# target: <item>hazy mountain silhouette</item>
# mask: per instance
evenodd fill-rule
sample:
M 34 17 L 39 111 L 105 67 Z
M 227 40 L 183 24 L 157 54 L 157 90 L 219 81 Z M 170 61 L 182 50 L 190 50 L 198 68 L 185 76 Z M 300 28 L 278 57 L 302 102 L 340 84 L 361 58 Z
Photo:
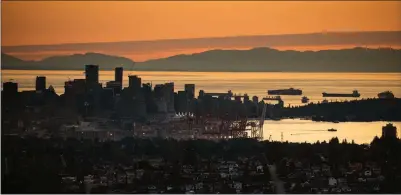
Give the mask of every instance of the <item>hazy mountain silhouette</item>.
M 142 62 L 150 59 L 163 58 L 184 53 L 188 54 L 203 51 L 215 49 L 245 49 L 262 47 L 279 48 L 293 48 L 296 50 L 304 50 L 308 48 L 330 48 L 331 45 L 337 48 L 342 48 L 336 46 L 346 46 L 344 48 L 348 48 L 351 46 L 359 46 L 376 48 L 382 46 L 401 48 L 401 31 L 363 31 L 361 32 L 326 32 L 299 34 L 258 35 L 195 38 L 181 39 L 148 40 L 136 41 L 103 42 L 81 43 L 65 43 L 42 45 L 24 45 L 8 46 L 2 45 L 2 52 L 24 59 L 36 60 L 55 55 L 69 55 L 72 53 L 94 52 L 127 57 L 138 62 Z
M 308 51 L 303 52 L 299 51 L 283 51 L 267 48 L 255 48 L 248 50 L 213 50 L 190 55 L 180 55 L 138 63 L 134 70 L 156 70 L 163 71 L 167 70 L 186 71 L 280 71 L 307 72 L 401 72 L 401 50 L 397 50 L 389 48 L 377 49 L 371 49 L 359 48 L 336 50 Z
M 312 51 L 281 51 L 269 48 L 255 48 L 248 50 L 214 50 L 188 55 L 178 55 L 165 58 L 136 63 L 133 69 L 136 70 L 161 71 L 232 71 L 255 72 L 260 71 L 325 72 L 401 72 L 401 50 L 391 49 L 392 48 L 375 49 L 355 48 L 351 49 Z M 69 56 L 58 56 L 47 58 L 41 61 L 33 62 L 26 62 L 5 54 L 4 55 L 8 57 L 2 59 L 2 69 L 26 69 L 69 70 L 83 70 L 83 65 L 88 64 L 98 64 L 102 70 L 111 70 L 117 65 L 124 64 L 124 67 L 131 69 L 134 62 L 129 59 L 118 57 L 92 53 L 85 54 L 77 54 Z
M 4 69 L 21 69 L 29 66 L 32 62 L 22 60 L 10 55 L 3 53 L 1 53 L 1 68 Z
M 96 53 L 77 54 L 64 56 L 55 56 L 51 57 L 38 61 L 25 61 L 6 54 L 2 53 L 2 69 L 10 69 L 41 70 L 83 70 L 86 64 L 95 64 L 99 65 L 101 70 L 111 70 L 118 66 L 122 66 L 128 69 L 132 68 L 134 64 L 132 60 L 127 58 Z

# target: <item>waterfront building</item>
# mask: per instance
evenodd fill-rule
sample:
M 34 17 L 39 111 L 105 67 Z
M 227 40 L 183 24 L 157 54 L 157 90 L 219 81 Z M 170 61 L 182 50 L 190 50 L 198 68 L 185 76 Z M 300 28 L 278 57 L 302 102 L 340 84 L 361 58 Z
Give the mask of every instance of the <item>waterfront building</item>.
M 391 123 L 387 124 L 388 125 L 382 127 L 382 138 L 397 138 L 397 128 L 392 124 Z
M 35 87 L 37 92 L 40 91 L 44 91 L 46 88 L 46 77 L 42 76 L 37 76 L 36 79 L 36 83 Z
M 164 85 L 162 84 L 157 84 L 156 86 L 155 84 L 154 91 L 154 95 L 156 99 L 160 99 L 164 97 L 163 91 Z
M 239 102 L 240 104 L 241 102 L 241 96 L 235 96 L 235 101 Z
M 118 82 L 122 88 L 123 84 L 123 67 L 116 67 L 115 70 L 115 82 Z
M 249 94 L 244 94 L 244 103 L 249 101 L 250 99 L 248 95 Z
M 257 96 L 253 96 L 252 99 L 253 103 L 258 104 L 259 103 L 258 98 Z
M 189 99 L 188 101 L 187 95 L 188 95 L 186 91 L 178 91 L 177 95 L 176 98 L 177 96 L 176 107 L 176 111 L 179 112 L 184 112 L 184 113 L 188 112 L 188 107 Z
M 84 94 L 86 90 L 86 79 L 75 79 L 72 81 L 66 81 L 65 84 L 64 88 L 65 90 L 64 94 L 66 95 L 77 94 Z
M 194 99 L 195 95 L 195 84 L 186 84 L 184 85 L 185 91 L 187 94 L 188 99 Z
M 141 89 L 141 84 L 142 86 L 141 79 L 141 78 L 135 75 L 129 75 L 129 88 L 135 90 L 133 91 L 137 91 Z
M 3 83 L 3 93 L 9 95 L 16 95 L 18 92 L 18 83 L 10 82 L 7 82 Z
M 172 82 L 168 83 L 166 83 L 165 86 L 164 90 L 165 90 L 164 94 L 167 104 L 167 108 L 168 112 L 173 113 L 171 112 L 175 112 L 174 109 L 174 83 Z
M 113 89 L 114 94 L 120 94 L 122 89 L 121 87 L 121 83 L 117 81 L 110 81 L 106 83 L 106 88 Z
M 87 84 L 91 86 L 99 83 L 99 66 L 97 65 L 86 65 L 85 68 L 85 79 Z
M 167 111 L 171 113 L 174 112 L 175 103 L 174 100 L 174 83 L 172 82 L 170 83 L 168 83 L 155 85 L 154 91 L 155 97 L 156 99 L 163 100 L 166 102 L 167 107 Z
M 202 98 L 205 94 L 204 90 L 200 90 L 199 93 L 198 97 L 199 99 Z

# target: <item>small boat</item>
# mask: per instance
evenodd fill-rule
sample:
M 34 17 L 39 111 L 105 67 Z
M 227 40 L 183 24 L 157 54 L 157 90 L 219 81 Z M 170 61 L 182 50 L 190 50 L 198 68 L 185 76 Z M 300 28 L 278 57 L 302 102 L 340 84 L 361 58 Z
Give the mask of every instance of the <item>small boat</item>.
M 328 129 L 329 132 L 336 132 L 337 130 L 333 128 Z
M 339 121 L 333 121 L 333 123 L 339 123 Z
M 309 101 L 309 97 L 308 99 L 305 95 L 303 98 L 302 96 L 301 102 L 304 103 L 308 103 Z
M 325 99 L 321 102 L 324 103 L 329 103 L 327 99 Z

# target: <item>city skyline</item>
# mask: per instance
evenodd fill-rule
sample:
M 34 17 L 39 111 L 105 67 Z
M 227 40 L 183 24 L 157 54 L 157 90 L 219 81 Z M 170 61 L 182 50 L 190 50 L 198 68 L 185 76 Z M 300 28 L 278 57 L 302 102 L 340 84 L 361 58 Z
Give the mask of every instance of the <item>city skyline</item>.
M 392 194 L 401 192 L 401 111 L 401 1 L 167 1 L 84 1 L 6 0 L 1 3 L 1 65 L 2 77 L 1 94 L 2 174 L 1 193 L 68 194 L 112 193 L 121 194 L 282 194 L 335 193 L 339 194 L 382 193 Z

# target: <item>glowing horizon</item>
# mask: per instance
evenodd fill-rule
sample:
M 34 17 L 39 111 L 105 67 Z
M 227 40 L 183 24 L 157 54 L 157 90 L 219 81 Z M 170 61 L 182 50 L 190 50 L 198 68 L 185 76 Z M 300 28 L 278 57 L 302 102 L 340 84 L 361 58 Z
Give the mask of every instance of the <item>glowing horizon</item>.
M 233 40 L 229 43 L 225 42 L 214 46 L 212 42 L 194 46 L 183 45 L 182 40 L 198 38 L 211 39 L 218 37 L 256 36 L 265 35 L 292 35 L 313 33 L 344 32 L 401 31 L 401 2 L 395 1 L 310 1 L 300 2 L 278 1 L 252 2 L 242 1 L 226 2 L 198 1 L 200 2 L 133 1 L 3 1 L 1 6 L 2 16 L 2 50 L 11 55 L 30 60 L 45 58 L 54 55 L 66 55 L 77 53 L 95 52 L 128 57 L 136 61 L 160 58 L 181 54 L 189 54 L 214 49 L 241 49 L 261 46 L 257 44 L 240 44 Z M 84 49 L 73 48 L 61 50 L 13 51 L 9 51 L 10 46 L 43 45 L 56 45 L 70 43 L 102 43 L 136 41 L 152 42 L 178 40 L 167 43 L 162 47 L 154 49 L 141 45 L 131 51 L 126 48 L 119 51 L 108 49 L 91 47 Z M 284 45 L 274 45 L 270 47 L 278 49 L 283 47 L 294 50 L 303 50 L 306 46 L 312 50 L 318 48 L 340 48 L 340 44 L 344 48 L 361 45 L 351 43 L 322 45 L 318 43 L 311 45 L 292 45 L 288 43 Z M 399 48 L 400 42 L 391 45 L 388 41 L 383 43 L 368 44 L 364 46 L 375 47 L 382 45 Z

